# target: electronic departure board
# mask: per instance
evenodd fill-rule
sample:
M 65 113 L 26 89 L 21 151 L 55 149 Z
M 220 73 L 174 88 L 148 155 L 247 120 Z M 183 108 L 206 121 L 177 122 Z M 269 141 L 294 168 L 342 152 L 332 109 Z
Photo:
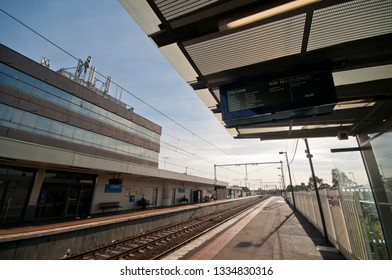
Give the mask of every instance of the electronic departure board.
M 309 114 L 326 113 L 325 110 L 310 110 L 305 108 L 330 104 L 335 104 L 337 100 L 332 74 L 331 72 L 316 72 L 272 79 L 225 85 L 220 87 L 220 91 L 223 120 L 227 123 L 237 123 L 229 121 L 246 118 L 251 118 L 265 114 L 272 114 L 286 111 L 295 110 L 295 114 L 277 114 L 278 118 L 300 117 Z M 241 120 L 240 124 L 247 123 Z M 302 115 L 300 109 L 304 109 Z

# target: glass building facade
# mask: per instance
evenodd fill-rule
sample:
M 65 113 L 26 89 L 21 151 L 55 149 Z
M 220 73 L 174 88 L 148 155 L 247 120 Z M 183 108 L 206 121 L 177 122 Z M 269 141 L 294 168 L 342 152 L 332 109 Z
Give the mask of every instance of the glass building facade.
M 129 143 L 90 131 L 86 129 L 80 128 L 29 112 L 14 108 L 5 104 L 0 104 L 0 125 L 5 127 L 12 128 L 35 134 L 49 137 L 110 151 L 127 154 L 137 157 L 158 162 L 159 152 L 146 149 L 140 146 L 133 145 Z M 138 136 L 159 145 L 160 138 L 160 134 L 139 125 L 125 118 L 108 111 L 78 97 L 59 89 L 40 80 L 15 69 L 2 63 L 0 65 L 0 84 L 11 87 L 23 92 L 84 116 L 123 130 L 130 134 Z
M 88 217 L 93 206 L 95 193 L 99 176 L 108 176 L 109 170 L 117 174 L 130 166 L 157 168 L 160 148 L 161 127 L 129 110 L 125 104 L 103 92 L 87 86 L 53 71 L 5 47 L 0 44 L 0 140 L 3 145 L 9 145 L 0 152 L 0 226 L 24 222 L 81 217 Z M 69 161 L 64 161 L 61 157 L 68 157 Z

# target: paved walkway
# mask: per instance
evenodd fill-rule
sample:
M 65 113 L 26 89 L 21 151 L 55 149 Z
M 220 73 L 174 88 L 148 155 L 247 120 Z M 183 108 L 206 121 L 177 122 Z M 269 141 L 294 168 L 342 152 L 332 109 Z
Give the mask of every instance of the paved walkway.
M 183 259 L 206 260 L 212 259 L 215 260 L 264 260 L 317 260 L 330 259 L 341 260 L 346 259 L 331 244 L 327 243 L 321 233 L 298 212 L 293 212 L 292 208 L 280 197 L 273 197 L 261 203 L 256 209 L 248 212 L 241 220 L 227 228 L 224 233 L 217 234 L 202 245 L 202 249 L 195 250 L 191 250 L 182 257 Z

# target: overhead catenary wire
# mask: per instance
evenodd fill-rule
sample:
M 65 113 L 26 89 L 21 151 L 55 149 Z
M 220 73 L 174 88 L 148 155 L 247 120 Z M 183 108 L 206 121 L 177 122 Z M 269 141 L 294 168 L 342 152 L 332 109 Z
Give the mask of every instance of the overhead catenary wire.
M 48 39 L 44 36 L 19 20 L 7 12 L 2 9 L 0 9 L 2 12 L 25 27 L 43 39 L 56 47 L 71 57 L 76 60 L 78 60 L 78 58 L 77 58 L 58 45 L 56 44 L 52 41 Z
M 230 154 L 213 144 L 199 135 L 183 125 L 166 114 L 162 112 L 147 102 L 143 100 L 134 94 L 127 90 L 123 88 L 119 85 L 114 82 L 112 83 L 126 91 L 125 92 L 129 94 L 136 99 L 147 106 L 163 116 L 169 120 L 185 130 L 198 138 L 207 144 L 213 147 L 218 150 L 227 155 L 231 155 Z M 98 74 L 100 73 L 98 72 L 97 72 Z
M 299 139 L 296 139 L 295 148 L 293 148 L 294 150 L 292 158 L 290 162 L 290 164 L 292 164 L 295 158 L 298 146 Z

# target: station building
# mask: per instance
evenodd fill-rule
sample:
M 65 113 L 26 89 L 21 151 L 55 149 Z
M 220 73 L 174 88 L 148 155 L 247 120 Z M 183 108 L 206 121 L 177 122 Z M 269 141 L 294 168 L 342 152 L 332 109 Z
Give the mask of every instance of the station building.
M 190 202 L 200 202 L 215 190 L 217 181 L 209 179 L 158 169 L 160 146 L 161 127 L 136 113 L 124 103 L 110 95 L 110 76 L 107 80 L 103 91 L 96 88 L 93 83 L 93 75 L 91 66 L 89 81 L 82 80 L 83 64 L 80 64 L 79 75 L 70 75 L 66 72 L 54 72 L 44 63 L 38 63 L 0 44 L 0 225 L 5 226 L 12 224 L 54 219 L 77 218 L 105 212 L 139 209 L 138 201 L 143 197 L 150 202 L 150 206 L 168 206 L 180 203 L 184 197 Z M 110 203 L 113 207 L 103 208 L 104 203 Z M 219 186 L 227 186 L 225 182 L 218 182 Z

